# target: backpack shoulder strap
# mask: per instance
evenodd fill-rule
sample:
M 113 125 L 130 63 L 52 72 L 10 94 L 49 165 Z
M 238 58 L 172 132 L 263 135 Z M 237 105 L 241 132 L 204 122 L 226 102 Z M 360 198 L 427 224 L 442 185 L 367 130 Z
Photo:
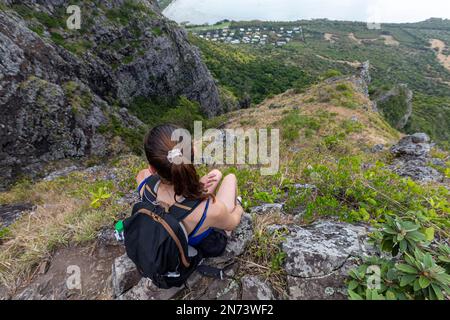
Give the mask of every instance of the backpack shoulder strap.
M 163 208 L 153 203 L 146 201 L 142 201 L 137 203 L 133 206 L 132 212 L 132 216 L 133 216 L 137 213 L 143 209 L 153 212 L 161 216 L 163 215 L 165 211 L 164 210 Z
M 200 200 L 194 200 L 186 199 L 181 202 L 177 202 L 173 205 L 170 207 L 169 212 L 176 220 L 180 222 L 186 218 L 189 215 L 199 206 L 202 201 Z
M 144 186 L 143 196 L 143 200 L 145 200 L 151 203 L 155 203 L 157 198 L 157 189 L 159 184 L 161 180 L 159 176 L 155 174 L 156 175 L 153 175 L 148 177 Z

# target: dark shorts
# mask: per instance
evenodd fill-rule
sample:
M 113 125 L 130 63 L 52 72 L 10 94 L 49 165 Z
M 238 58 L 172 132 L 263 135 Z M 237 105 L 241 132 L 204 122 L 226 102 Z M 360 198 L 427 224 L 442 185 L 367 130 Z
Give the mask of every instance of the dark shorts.
M 204 258 L 217 257 L 222 255 L 225 251 L 227 244 L 228 238 L 226 234 L 223 230 L 214 229 L 211 233 L 196 246 L 194 247 L 199 250 Z

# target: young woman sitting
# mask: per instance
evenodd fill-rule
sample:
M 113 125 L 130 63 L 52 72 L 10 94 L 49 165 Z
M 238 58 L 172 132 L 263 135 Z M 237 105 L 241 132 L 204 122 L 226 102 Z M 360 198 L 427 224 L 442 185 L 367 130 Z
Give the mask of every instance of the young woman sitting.
M 184 157 L 180 150 L 175 148 L 178 142 L 171 140 L 172 133 L 179 128 L 173 125 L 162 125 L 154 128 L 146 135 L 144 147 L 149 167 L 138 174 L 136 179 L 139 186 L 138 191 L 143 202 L 149 200 L 145 193 L 150 191 L 145 186 L 150 177 L 155 175 L 159 177 L 157 187 L 153 191 L 158 203 L 164 207 L 169 207 L 186 199 L 199 201 L 200 203 L 182 222 L 189 236 L 189 244 L 202 252 L 204 257 L 220 256 L 225 249 L 227 237 L 224 231 L 232 231 L 239 225 L 243 211 L 241 205 L 237 203 L 237 181 L 235 175 L 231 174 L 226 176 L 222 179 L 222 173 L 218 170 L 214 170 L 200 179 L 193 164 L 177 164 L 176 157 Z

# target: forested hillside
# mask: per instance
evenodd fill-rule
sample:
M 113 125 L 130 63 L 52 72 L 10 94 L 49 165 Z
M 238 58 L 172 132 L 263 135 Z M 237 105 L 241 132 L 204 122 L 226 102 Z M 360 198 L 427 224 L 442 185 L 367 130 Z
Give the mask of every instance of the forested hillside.
M 432 19 L 420 23 L 400 24 L 383 24 L 380 30 L 369 30 L 366 23 L 313 20 L 290 22 L 230 22 L 220 23 L 216 26 L 193 26 L 188 28 L 195 36 L 193 41 L 202 51 L 206 63 L 221 85 L 234 92 L 238 92 L 238 98 L 248 93 L 256 103 L 273 93 L 279 93 L 277 86 L 299 88 L 304 84 L 322 78 L 340 74 L 351 74 L 361 62 L 370 60 L 372 80 L 370 91 L 374 99 L 381 96 L 398 84 L 406 84 L 413 92 L 413 111 L 402 131 L 407 132 L 425 131 L 445 146 L 450 139 L 450 68 L 448 62 L 450 39 L 450 20 Z M 266 34 L 270 37 L 294 29 L 302 26 L 302 33 L 293 37 L 288 43 L 279 45 L 261 43 L 258 38 Z M 245 75 L 247 71 L 251 71 L 254 80 L 247 83 L 247 89 L 239 83 L 241 74 Z M 252 69 L 251 65 L 257 59 L 268 62 L 267 66 L 257 63 L 260 67 Z M 390 119 L 388 114 L 396 114 L 398 110 L 384 113 L 393 126 L 396 119 Z M 252 41 L 256 39 L 256 43 L 242 43 L 246 36 Z M 222 37 L 221 30 L 228 30 L 228 37 Z M 230 44 L 233 40 L 241 44 Z M 226 56 L 224 52 L 233 52 Z M 305 74 L 299 78 L 300 72 Z

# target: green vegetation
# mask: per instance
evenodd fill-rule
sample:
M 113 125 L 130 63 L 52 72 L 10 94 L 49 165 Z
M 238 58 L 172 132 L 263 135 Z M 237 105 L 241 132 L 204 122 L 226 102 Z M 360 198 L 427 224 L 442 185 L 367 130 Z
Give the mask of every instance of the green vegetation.
M 78 111 L 81 109 L 90 109 L 91 107 L 93 96 L 87 88 L 81 88 L 79 84 L 72 81 L 68 81 L 63 87 L 64 91 L 69 102 L 73 110 Z
M 109 133 L 115 136 L 121 137 L 133 153 L 138 154 L 142 154 L 142 143 L 146 130 L 144 127 L 135 128 L 124 127 L 119 119 L 115 116 L 111 114 L 108 125 L 106 125 L 99 127 L 99 132 L 105 134 Z
M 428 95 L 418 93 L 414 95 L 413 104 L 413 113 L 410 121 L 404 130 L 409 133 L 418 132 L 420 131 L 425 132 L 439 141 L 442 146 L 450 150 L 450 96 L 445 97 Z
M 397 91 L 397 94 L 393 96 L 382 102 L 377 103 L 378 110 L 381 110 L 385 118 L 389 122 L 392 127 L 397 127 L 400 121 L 408 111 L 407 98 L 407 89 L 402 87 Z
M 267 57 L 262 54 L 248 52 L 229 45 L 211 43 L 195 37 L 191 37 L 191 42 L 201 49 L 206 64 L 221 86 L 232 92 L 241 102 L 249 95 L 252 102 L 257 104 L 270 95 L 281 93 L 293 87 L 304 88 L 312 83 L 312 78 L 305 73 L 301 68 L 287 64 L 271 57 Z
M 298 139 L 300 135 L 300 130 L 305 128 L 305 137 L 311 136 L 311 132 L 316 132 L 321 128 L 320 120 L 313 117 L 306 116 L 300 114 L 298 110 L 293 110 L 287 114 L 284 118 L 277 123 L 277 127 L 282 128 L 282 138 L 290 142 Z
M 290 22 L 265 22 L 259 21 L 237 22 L 229 22 L 228 27 L 232 29 L 241 28 L 273 28 L 302 26 L 306 42 L 293 41 L 282 47 L 251 45 L 231 45 L 209 42 L 194 38 L 192 41 L 200 48 L 210 69 L 221 85 L 229 88 L 241 100 L 243 92 L 247 93 L 255 103 L 281 90 L 297 87 L 295 81 L 300 81 L 300 87 L 317 79 L 325 79 L 343 74 L 348 75 L 356 73 L 355 63 L 370 60 L 372 80 L 371 92 L 390 90 L 395 84 L 406 83 L 414 93 L 413 114 L 403 131 L 407 133 L 422 131 L 428 133 L 443 146 L 448 146 L 450 127 L 447 120 L 450 116 L 448 109 L 450 92 L 450 73 L 438 62 L 435 52 L 429 48 L 429 39 L 440 39 L 450 46 L 450 20 L 431 19 L 424 22 L 407 24 L 383 24 L 382 30 L 368 30 L 365 23 L 333 21 L 319 19 Z M 251 68 L 252 61 L 241 62 L 240 57 L 250 58 L 262 65 L 267 59 L 273 64 L 284 66 L 280 71 L 285 70 L 293 74 L 300 70 L 305 76 L 294 79 L 282 72 L 273 72 L 262 67 Z M 400 116 L 391 108 L 386 108 L 386 118 L 391 124 Z M 325 39 L 324 33 L 332 33 L 337 40 L 332 43 Z M 386 43 L 382 36 L 392 37 L 399 45 Z M 188 30 L 197 31 L 206 26 L 196 26 Z M 220 29 L 221 26 L 207 26 L 208 30 Z M 361 43 L 349 38 L 351 32 Z M 273 82 L 279 82 L 284 84 L 274 88 Z M 241 78 L 250 84 L 238 83 Z M 251 77 L 247 77 L 247 70 L 251 70 Z
M 151 127 L 160 124 L 170 122 L 178 125 L 192 131 L 193 122 L 199 120 L 205 120 L 198 103 L 191 101 L 185 97 L 161 99 L 150 99 L 139 97 L 134 100 L 128 109 L 148 126 Z
M 126 0 L 121 7 L 110 9 L 106 11 L 106 17 L 111 20 L 119 23 L 124 26 L 128 25 L 131 21 L 139 18 L 145 15 L 155 15 L 148 7 L 143 4 L 136 1 L 130 0 Z

